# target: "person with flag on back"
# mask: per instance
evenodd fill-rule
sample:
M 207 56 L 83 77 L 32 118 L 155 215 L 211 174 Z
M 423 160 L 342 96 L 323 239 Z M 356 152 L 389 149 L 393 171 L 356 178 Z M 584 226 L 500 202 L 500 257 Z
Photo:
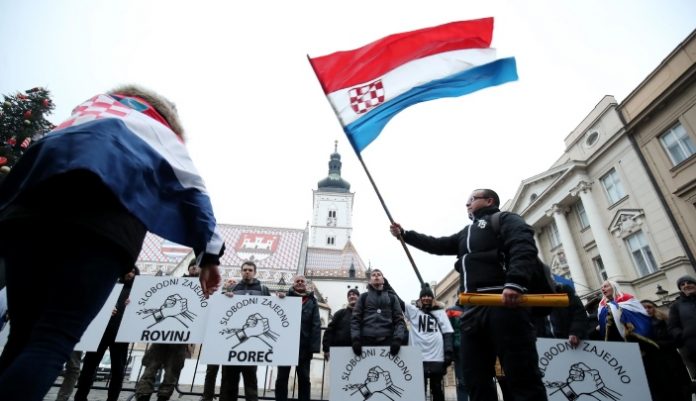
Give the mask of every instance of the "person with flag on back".
M 538 356 L 536 348 L 536 337 L 530 309 L 520 307 L 522 296 L 530 285 L 539 263 L 533 230 L 519 215 L 512 213 L 501 213 L 499 232 L 495 233 L 490 220 L 492 215 L 499 212 L 500 201 L 496 192 L 490 189 L 477 189 L 472 192 L 466 204 L 469 217 L 473 222 L 459 232 L 449 236 L 436 238 L 413 231 L 406 231 L 396 222 L 389 227 L 393 236 L 403 238 L 404 242 L 426 252 L 441 255 L 457 255 L 455 269 L 461 274 L 460 291 L 478 293 L 499 293 L 504 307 L 476 306 L 465 306 L 461 319 L 461 357 L 465 361 L 463 373 L 471 401 L 497 401 L 495 390 L 491 385 L 496 356 L 500 361 L 517 401 L 545 401 L 547 397 L 538 366 Z
M 5 178 L 0 193 L 0 257 L 5 260 L 9 307 L 13 311 L 11 331 L 0 361 L 0 397 L 4 399 L 35 401 L 42 400 L 60 372 L 62 366 L 91 321 L 101 308 L 119 277 L 130 271 L 140 252 L 147 231 L 193 249 L 202 268 L 200 282 L 206 297 L 220 285 L 219 260 L 224 251 L 224 242 L 218 233 L 210 199 L 202 179 L 198 174 L 184 145 L 184 131 L 173 103 L 158 93 L 133 85 L 127 85 L 93 97 L 74 109 L 71 117 L 29 148 Z M 45 238 L 38 253 L 36 242 L 26 238 Z

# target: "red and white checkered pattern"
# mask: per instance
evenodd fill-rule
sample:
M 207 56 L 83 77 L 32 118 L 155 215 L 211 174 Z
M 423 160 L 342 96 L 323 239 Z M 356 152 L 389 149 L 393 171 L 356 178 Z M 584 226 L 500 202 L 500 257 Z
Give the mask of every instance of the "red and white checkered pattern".
M 70 119 L 65 121 L 54 129 L 57 130 L 90 121 L 103 118 L 124 117 L 134 110 L 122 104 L 115 99 L 105 95 L 97 95 L 74 109 Z
M 385 93 L 381 79 L 363 86 L 352 88 L 348 91 L 352 109 L 358 114 L 363 114 L 375 107 L 384 102 L 385 98 Z

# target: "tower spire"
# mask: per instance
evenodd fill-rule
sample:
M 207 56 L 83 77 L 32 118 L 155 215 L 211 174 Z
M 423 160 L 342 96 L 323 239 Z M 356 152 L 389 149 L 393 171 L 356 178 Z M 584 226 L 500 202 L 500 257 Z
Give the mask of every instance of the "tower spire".
M 349 183 L 341 177 L 341 166 L 342 168 L 341 156 L 337 150 L 337 140 L 334 141 L 334 151 L 330 156 L 328 176 L 325 178 L 318 182 L 318 189 L 322 191 L 331 192 L 349 192 L 350 188 L 350 183 Z

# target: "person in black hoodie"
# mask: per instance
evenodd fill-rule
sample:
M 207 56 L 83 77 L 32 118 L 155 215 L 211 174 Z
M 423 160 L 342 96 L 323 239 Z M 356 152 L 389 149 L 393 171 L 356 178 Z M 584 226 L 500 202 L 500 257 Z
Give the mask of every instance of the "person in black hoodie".
M 78 381 L 77 388 L 74 401 L 86 401 L 92 385 L 95 379 L 97 368 L 108 347 L 110 353 L 111 367 L 111 378 L 109 384 L 107 401 L 114 401 L 118 400 L 124 378 L 128 349 L 128 343 L 120 343 L 115 340 L 132 287 L 135 276 L 140 274 L 139 270 L 135 265 L 132 270 L 120 279 L 123 286 L 104 333 L 96 352 L 88 352 L 85 356 Z
M 314 353 L 320 351 L 321 324 L 318 303 L 312 291 L 308 291 L 306 278 L 301 275 L 296 275 L 293 280 L 293 285 L 285 295 L 302 298 L 300 338 L 298 364 L 296 368 L 298 383 L 298 401 L 309 401 L 311 392 L 310 373 L 310 365 Z M 290 372 L 290 366 L 279 366 L 275 385 L 276 387 L 276 401 L 288 401 L 288 384 Z M 284 294 L 281 293 L 277 296 L 284 298 Z
M 499 211 L 500 200 L 495 191 L 488 189 L 478 189 L 473 191 L 466 204 L 467 210 L 472 223 L 459 232 L 449 236 L 436 238 L 413 231 L 406 231 L 396 222 L 389 227 L 393 236 L 402 238 L 406 243 L 426 252 L 441 255 L 457 255 L 456 269 L 461 273 L 460 291 L 478 293 L 499 293 L 504 307 L 466 306 L 461 319 L 461 356 L 466 363 L 463 370 L 468 392 L 472 401 L 484 401 L 497 400 L 497 395 L 491 385 L 497 355 L 517 401 L 546 401 L 547 397 L 538 366 L 535 331 L 530 309 L 520 307 L 521 297 L 532 283 L 531 279 L 539 266 L 538 252 L 534 239 L 534 231 L 518 214 L 505 212 L 500 215 L 498 233 L 493 227 L 490 216 Z
M 352 288 L 347 291 L 347 299 L 348 303 L 346 307 L 337 311 L 328 325 L 324 333 L 322 344 L 324 354 L 324 358 L 327 362 L 330 358 L 330 347 L 347 346 L 351 346 L 350 327 L 352 315 L 352 311 L 360 295 L 359 289 Z

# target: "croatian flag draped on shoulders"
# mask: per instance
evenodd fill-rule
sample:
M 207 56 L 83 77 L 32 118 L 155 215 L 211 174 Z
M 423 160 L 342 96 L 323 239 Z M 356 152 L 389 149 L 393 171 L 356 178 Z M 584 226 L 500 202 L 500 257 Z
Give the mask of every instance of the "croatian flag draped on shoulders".
M 502 84 L 517 79 L 515 58 L 496 59 L 496 50 L 490 47 L 493 31 L 493 17 L 477 20 L 453 22 L 433 27 L 391 35 L 354 50 L 341 51 L 309 60 L 353 148 L 358 154 L 376 138 L 389 120 L 402 110 L 414 104 L 439 98 L 461 96 L 491 86 Z
M 601 299 L 598 309 L 598 317 L 600 329 L 600 333 L 603 338 L 607 339 L 608 333 L 608 322 L 612 321 L 620 336 L 626 341 L 630 336 L 640 340 L 653 343 L 650 339 L 652 332 L 651 319 L 642 304 L 633 295 L 623 292 L 617 283 L 609 281 L 613 288 L 613 298 L 609 299 L 605 297 Z
M 204 254 L 221 255 L 224 250 L 224 242 L 216 230 L 216 223 L 210 199 L 202 179 L 198 174 L 180 137 L 169 126 L 164 118 L 147 102 L 137 97 L 114 94 L 100 94 L 76 107 L 71 117 L 35 144 L 23 156 L 24 162 L 15 167 L 29 170 L 15 176 L 18 180 L 6 181 L 0 201 L 0 209 L 11 203 L 22 190 L 33 186 L 52 176 L 74 170 L 87 170 L 97 175 L 116 196 L 127 210 L 139 219 L 153 233 L 180 244 L 193 248 L 200 262 Z

